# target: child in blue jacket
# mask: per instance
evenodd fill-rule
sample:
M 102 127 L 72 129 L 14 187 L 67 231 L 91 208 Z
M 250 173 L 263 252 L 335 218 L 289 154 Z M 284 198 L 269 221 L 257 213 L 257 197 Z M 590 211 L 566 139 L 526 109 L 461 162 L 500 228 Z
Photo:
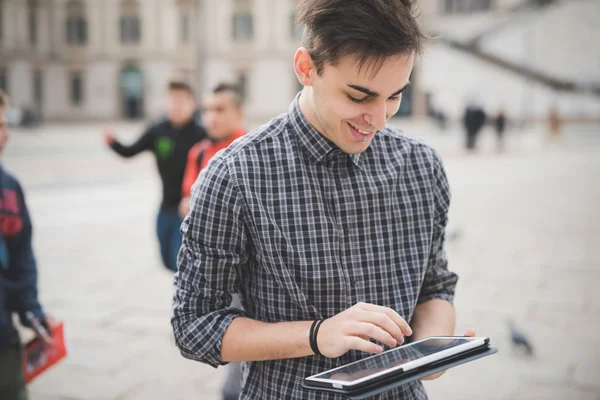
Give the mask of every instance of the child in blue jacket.
M 15 178 L 4 170 L 0 163 L 0 398 L 4 400 L 27 400 L 27 392 L 22 370 L 22 351 L 18 334 L 13 324 L 12 317 L 14 313 L 18 314 L 23 325 L 30 326 L 26 313 L 31 312 L 42 324 L 46 329 L 48 328 L 42 308 L 39 303 L 37 289 L 37 267 L 32 248 L 32 227 L 21 186 Z M 4 149 L 10 133 L 3 113 L 8 106 L 8 96 L 0 89 L 0 155 Z

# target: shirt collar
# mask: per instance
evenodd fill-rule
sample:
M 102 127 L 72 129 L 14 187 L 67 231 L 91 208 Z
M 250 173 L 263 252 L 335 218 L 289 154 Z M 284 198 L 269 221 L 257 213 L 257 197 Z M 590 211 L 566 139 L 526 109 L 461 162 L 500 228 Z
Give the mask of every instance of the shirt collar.
M 300 94 L 298 94 L 290 106 L 288 113 L 289 117 L 289 123 L 298 141 L 310 159 L 317 163 L 323 162 L 330 153 L 342 152 L 335 144 L 326 138 L 313 127 L 300 110 L 298 102 Z M 361 153 L 347 155 L 357 167 L 361 167 Z

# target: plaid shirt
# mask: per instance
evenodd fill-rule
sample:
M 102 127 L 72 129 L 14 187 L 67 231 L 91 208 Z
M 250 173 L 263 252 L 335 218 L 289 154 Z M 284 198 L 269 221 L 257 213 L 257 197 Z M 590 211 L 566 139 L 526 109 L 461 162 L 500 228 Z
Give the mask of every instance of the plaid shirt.
M 264 322 L 298 321 L 332 317 L 361 301 L 391 307 L 409 322 L 417 304 L 436 298 L 452 301 L 458 276 L 448 270 L 443 244 L 450 198 L 449 188 L 440 158 L 431 148 L 388 127 L 378 132 L 365 152 L 351 155 L 344 153 L 315 130 L 301 113 L 296 98 L 288 112 L 233 143 L 230 147 L 216 155 L 200 175 L 192 190 L 190 212 L 182 224 L 183 241 L 175 283 L 173 328 L 177 343 L 184 356 L 216 367 L 221 365 L 221 346 L 223 335 L 233 319 L 241 315 Z M 302 388 L 303 378 L 365 357 L 366 353 L 350 351 L 339 358 L 331 359 L 322 356 L 244 363 L 242 399 L 317 399 L 338 397 Z M 427 399 L 426 392 L 419 381 L 381 395 L 380 399 Z M 244 310 L 228 309 L 232 293 L 239 293 Z

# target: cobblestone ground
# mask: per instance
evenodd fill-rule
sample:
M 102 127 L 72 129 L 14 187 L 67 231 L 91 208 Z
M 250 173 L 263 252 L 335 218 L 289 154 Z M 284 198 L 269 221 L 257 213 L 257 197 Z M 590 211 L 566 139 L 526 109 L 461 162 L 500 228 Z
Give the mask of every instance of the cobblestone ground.
M 398 123 L 413 135 L 421 137 L 442 153 L 453 191 L 447 246 L 452 269 L 461 275 L 457 294 L 458 332 L 474 326 L 481 335 L 490 336 L 501 353 L 450 371 L 442 379 L 426 383 L 431 399 L 600 399 L 600 345 L 597 334 L 600 329 L 600 230 L 600 125 L 567 125 L 564 136 L 552 143 L 545 140 L 540 129 L 509 133 L 506 152 L 495 153 L 493 132 L 484 132 L 479 153 L 466 156 L 460 149 L 457 129 L 442 133 L 425 123 Z M 49 125 L 39 130 L 15 130 L 3 160 L 5 167 L 17 174 L 24 184 L 35 225 L 35 246 L 40 267 L 41 299 L 50 314 L 67 321 L 70 340 L 70 357 L 29 386 L 33 400 L 84 399 L 217 399 L 224 372 L 182 358 L 174 346 L 170 326 L 171 276 L 161 267 L 153 231 L 159 188 L 153 161 L 149 154 L 125 162 L 103 148 L 100 125 Z M 511 347 L 506 323 L 509 318 L 531 339 L 535 350 L 534 357 L 526 357 Z M 141 124 L 115 124 L 119 137 L 126 141 L 136 138 Z

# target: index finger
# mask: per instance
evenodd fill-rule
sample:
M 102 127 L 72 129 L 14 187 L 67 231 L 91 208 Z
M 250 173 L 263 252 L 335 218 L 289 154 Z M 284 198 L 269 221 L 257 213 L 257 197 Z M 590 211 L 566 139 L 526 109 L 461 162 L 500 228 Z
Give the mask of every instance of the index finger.
M 366 311 L 385 313 L 401 330 L 404 335 L 409 336 L 413 334 L 412 330 L 408 324 L 397 312 L 390 308 L 372 304 L 364 303 L 360 306 Z

